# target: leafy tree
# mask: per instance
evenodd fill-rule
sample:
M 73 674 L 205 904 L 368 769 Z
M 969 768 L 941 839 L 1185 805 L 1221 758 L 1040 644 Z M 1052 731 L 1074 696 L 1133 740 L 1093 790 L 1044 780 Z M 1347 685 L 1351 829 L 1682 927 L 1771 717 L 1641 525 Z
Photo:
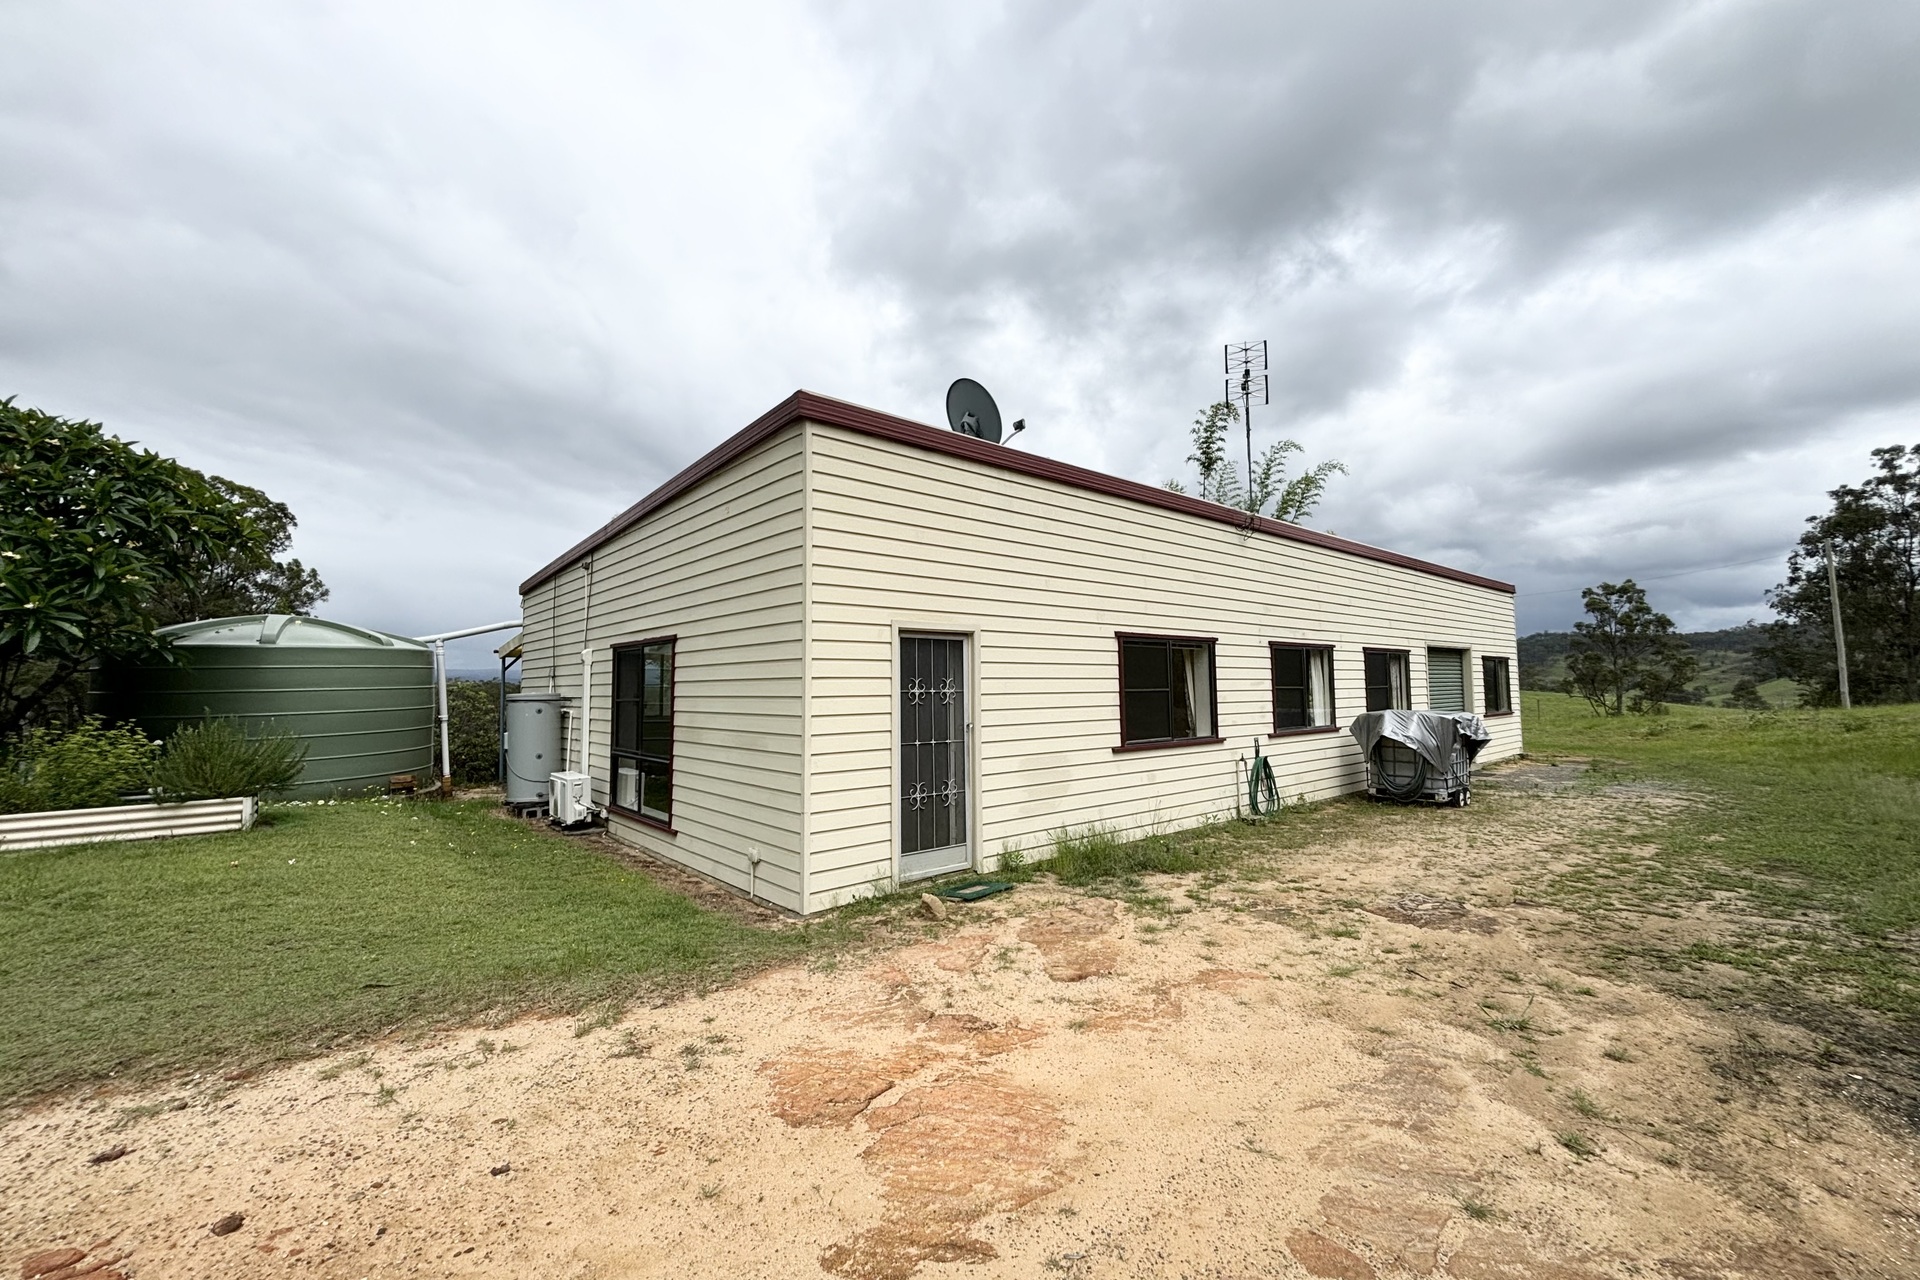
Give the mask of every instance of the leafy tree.
M 288 506 L 270 499 L 263 491 L 216 476 L 207 476 L 208 485 L 242 514 L 259 536 L 222 549 L 219 554 L 198 557 L 189 576 L 180 582 L 164 582 L 156 590 L 152 609 L 158 626 L 209 618 L 264 613 L 307 615 L 330 594 L 317 572 L 303 566 L 299 559 L 275 559 L 289 549 L 296 520 Z
M 1770 705 L 1759 690 L 1757 682 L 1751 678 L 1742 678 L 1734 684 L 1727 699 L 1726 705 L 1733 708 L 1757 711 L 1770 710 Z
M 1761 656 L 1803 685 L 1807 702 L 1830 705 L 1838 701 L 1838 679 L 1826 561 L 1826 543 L 1833 542 L 1847 649 L 1850 697 L 1863 703 L 1920 702 L 1920 447 L 1894 445 L 1871 451 L 1879 472 L 1860 485 L 1843 485 L 1829 492 L 1834 504 L 1826 515 L 1813 517 L 1788 560 L 1788 579 L 1768 594 L 1780 621 L 1771 625 Z
M 1687 700 L 1686 683 L 1697 673 L 1697 662 L 1669 617 L 1650 608 L 1643 590 L 1629 578 L 1620 584 L 1605 583 L 1581 590 L 1587 619 L 1575 624 L 1564 691 L 1585 698 L 1598 714 L 1657 712 L 1667 703 Z
M 107 434 L 97 423 L 68 420 L 14 404 L 0 399 L 0 741 L 63 705 L 70 711 L 88 666 L 97 661 L 165 658 L 168 648 L 155 634 L 167 599 L 195 592 L 211 566 L 225 562 L 251 566 L 270 559 L 275 532 L 257 523 L 244 505 L 199 472 Z
M 482 785 L 499 781 L 498 756 L 500 730 L 499 711 L 500 681 L 496 680 L 451 680 L 448 686 L 449 745 L 454 778 L 461 785 Z M 507 692 L 517 692 L 518 682 L 508 681 Z
M 1192 430 L 1194 453 L 1186 460 L 1195 465 L 1198 476 L 1196 497 L 1293 523 L 1301 523 L 1317 505 L 1331 476 L 1348 472 L 1343 463 L 1330 460 L 1297 477 L 1287 478 L 1289 455 L 1303 450 L 1295 440 L 1283 439 L 1270 446 L 1254 468 L 1250 486 L 1243 490 L 1237 467 L 1228 456 L 1230 427 L 1240 420 L 1240 410 L 1229 400 L 1210 405 L 1195 421 Z M 1169 481 L 1165 487 L 1184 494 L 1186 488 L 1178 481 Z

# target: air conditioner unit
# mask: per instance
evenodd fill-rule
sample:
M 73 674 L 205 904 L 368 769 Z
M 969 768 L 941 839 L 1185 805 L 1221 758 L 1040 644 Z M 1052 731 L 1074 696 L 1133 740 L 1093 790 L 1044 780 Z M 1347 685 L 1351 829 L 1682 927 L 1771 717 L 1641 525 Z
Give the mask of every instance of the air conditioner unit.
M 588 774 L 580 772 L 556 772 L 549 776 L 549 811 L 552 821 L 561 826 L 572 826 L 586 823 L 593 817 L 595 810 L 591 800 L 591 780 Z

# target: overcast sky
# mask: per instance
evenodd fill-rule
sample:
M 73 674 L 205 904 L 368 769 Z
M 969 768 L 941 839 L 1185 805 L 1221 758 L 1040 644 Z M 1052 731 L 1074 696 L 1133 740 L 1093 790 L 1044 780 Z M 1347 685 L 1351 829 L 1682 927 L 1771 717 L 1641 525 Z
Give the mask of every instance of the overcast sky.
M 412 634 L 514 617 L 521 578 L 798 386 L 936 423 L 952 377 L 976 376 L 1029 425 L 1023 448 L 1153 483 L 1186 473 L 1187 425 L 1219 392 L 1223 341 L 1270 341 L 1274 403 L 1255 415 L 1256 446 L 1284 435 L 1349 465 L 1310 524 L 1519 583 L 1523 631 L 1570 623 L 1582 584 L 1634 574 L 1684 627 L 1721 626 L 1760 616 L 1787 549 L 1833 485 L 1865 478 L 1872 446 L 1920 442 L 1920 9 L 1913 1 L 1500 3 L 751 5 L 21 3 L 0 6 L 0 396 L 82 418 L 288 501 L 301 521 L 296 550 L 334 589 L 325 616 Z

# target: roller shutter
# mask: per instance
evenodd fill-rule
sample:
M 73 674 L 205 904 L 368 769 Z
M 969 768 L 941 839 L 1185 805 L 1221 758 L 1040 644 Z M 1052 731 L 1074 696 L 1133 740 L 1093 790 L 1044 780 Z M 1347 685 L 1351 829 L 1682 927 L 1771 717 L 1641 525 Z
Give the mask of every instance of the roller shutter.
M 1465 652 L 1461 650 L 1434 649 L 1428 651 L 1429 689 L 1429 706 L 1433 711 L 1458 712 L 1467 710 L 1465 675 Z

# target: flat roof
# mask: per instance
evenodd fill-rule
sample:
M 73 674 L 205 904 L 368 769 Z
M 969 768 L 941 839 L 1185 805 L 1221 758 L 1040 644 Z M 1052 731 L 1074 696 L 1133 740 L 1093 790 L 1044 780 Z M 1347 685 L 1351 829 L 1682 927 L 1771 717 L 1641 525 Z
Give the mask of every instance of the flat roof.
M 1180 493 L 1049 459 L 802 390 L 796 392 L 563 553 L 521 584 L 520 594 L 528 593 L 787 427 L 805 421 L 830 425 L 940 453 L 1237 528 L 1246 528 L 1250 520 L 1246 512 Z M 1512 584 L 1266 517 L 1252 517 L 1251 526 L 1257 532 L 1508 594 L 1516 592 Z

